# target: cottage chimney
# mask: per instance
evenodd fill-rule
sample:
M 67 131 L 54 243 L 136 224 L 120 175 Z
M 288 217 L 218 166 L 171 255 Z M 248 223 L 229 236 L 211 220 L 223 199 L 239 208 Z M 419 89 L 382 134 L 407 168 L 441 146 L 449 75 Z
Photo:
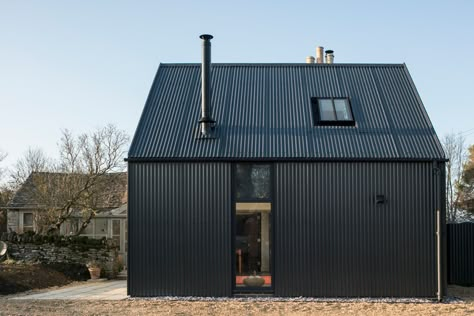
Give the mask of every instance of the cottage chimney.
M 333 64 L 334 62 L 334 51 L 332 50 L 326 50 L 326 63 L 329 64 Z
M 319 46 L 317 47 L 316 48 L 316 63 L 324 63 L 324 47 Z
M 210 76 L 211 56 L 211 45 L 210 40 L 214 37 L 208 34 L 204 34 L 199 37 L 203 40 L 202 45 L 202 54 L 201 77 L 202 92 L 201 113 L 201 117 L 199 121 L 201 134 L 204 136 L 210 135 L 211 128 L 215 122 L 211 117 L 211 106 L 210 102 L 211 98 Z
M 306 59 L 306 63 L 309 64 L 313 64 L 315 62 L 315 58 L 312 56 L 307 56 Z

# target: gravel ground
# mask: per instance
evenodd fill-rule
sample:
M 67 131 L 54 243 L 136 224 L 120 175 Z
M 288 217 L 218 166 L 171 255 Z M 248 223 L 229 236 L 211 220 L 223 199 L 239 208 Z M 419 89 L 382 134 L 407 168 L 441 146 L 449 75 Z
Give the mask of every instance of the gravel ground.
M 447 303 L 420 302 L 416 303 L 410 302 L 339 301 L 328 302 L 299 300 L 285 301 L 250 299 L 237 299 L 198 301 L 151 299 L 132 299 L 120 301 L 46 301 L 32 300 L 28 301 L 8 300 L 7 297 L 0 298 L 0 315 L 459 315 L 474 314 L 474 287 L 467 287 L 449 286 L 449 292 L 450 298 Z

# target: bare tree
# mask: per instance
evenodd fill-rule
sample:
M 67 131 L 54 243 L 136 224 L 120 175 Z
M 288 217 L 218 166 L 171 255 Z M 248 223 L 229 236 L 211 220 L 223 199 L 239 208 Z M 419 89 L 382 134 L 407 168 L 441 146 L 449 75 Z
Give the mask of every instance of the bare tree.
M 465 139 L 461 134 L 449 133 L 443 138 L 442 142 L 446 156 L 449 160 L 446 164 L 446 201 L 447 219 L 450 223 L 456 221 L 459 206 L 460 196 L 458 188 L 459 186 L 459 182 L 463 175 L 463 167 L 467 157 L 466 152 Z
M 68 130 L 63 131 L 59 146 L 60 150 L 60 159 L 56 172 L 39 174 L 34 178 L 37 200 L 45 210 L 43 218 L 38 220 L 44 224 L 49 224 L 48 233 L 59 231 L 61 226 L 75 211 L 79 211 L 83 218 L 82 225 L 78 228 L 77 234 L 81 233 L 95 216 L 97 210 L 104 201 L 108 199 L 110 192 L 106 189 L 111 186 L 112 178 L 107 176 L 111 173 L 122 171 L 126 168 L 123 159 L 125 152 L 125 147 L 128 143 L 129 137 L 125 132 L 112 125 L 108 125 L 91 133 L 86 133 L 75 136 Z
M 0 186 L 0 232 L 6 232 L 7 230 L 7 214 L 6 207 L 8 203 L 13 195 L 13 192 L 11 188 L 7 185 L 4 184 Z
M 52 159 L 48 158 L 45 153 L 41 149 L 37 148 L 28 148 L 23 157 L 19 159 L 16 163 L 13 171 L 10 175 L 11 180 L 11 185 L 13 189 L 18 189 L 26 180 L 32 173 L 41 172 L 52 172 L 55 168 L 55 164 Z
M 5 169 L 1 167 L 0 168 L 0 232 L 2 232 L 6 231 L 7 225 L 7 219 L 5 206 L 6 206 L 12 195 L 12 190 L 6 184 L 2 183 L 5 173 Z M 0 163 L 7 157 L 7 153 L 2 151 L 0 151 Z
M 469 212 L 474 213 L 474 145 L 471 145 L 468 150 L 469 152 L 469 157 L 466 163 L 464 163 L 463 168 L 462 177 L 461 177 L 457 187 L 460 196 L 459 201 L 459 205 L 465 210 Z
M 35 205 L 31 206 L 41 211 L 36 212 L 35 222 L 39 233 L 54 233 L 59 232 L 61 226 L 65 221 L 78 214 L 82 215 L 82 223 L 75 234 L 80 234 L 95 216 L 97 211 L 106 203 L 114 193 L 109 189 L 114 187 L 113 181 L 118 181 L 116 177 L 110 175 L 115 172 L 124 171 L 126 166 L 123 159 L 129 139 L 127 134 L 113 125 L 109 125 L 91 132 L 74 135 L 70 130 L 63 130 L 59 145 L 59 161 L 54 161 L 46 157 L 40 149 L 29 149 L 24 157 L 17 162 L 15 170 L 11 175 L 14 184 L 21 184 L 21 190 L 25 190 Z
M 0 150 L 0 163 L 7 157 L 7 153 Z M 5 173 L 4 168 L 0 167 L 0 182 L 3 178 L 4 174 Z

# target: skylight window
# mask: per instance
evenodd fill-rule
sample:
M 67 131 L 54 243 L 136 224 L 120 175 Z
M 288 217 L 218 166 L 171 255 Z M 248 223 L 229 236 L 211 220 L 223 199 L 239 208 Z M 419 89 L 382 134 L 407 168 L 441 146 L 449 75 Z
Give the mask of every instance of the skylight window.
M 320 125 L 325 126 L 329 125 L 340 126 L 354 126 L 355 124 L 350 103 L 348 98 L 312 98 L 313 113 L 314 125 L 316 126 Z

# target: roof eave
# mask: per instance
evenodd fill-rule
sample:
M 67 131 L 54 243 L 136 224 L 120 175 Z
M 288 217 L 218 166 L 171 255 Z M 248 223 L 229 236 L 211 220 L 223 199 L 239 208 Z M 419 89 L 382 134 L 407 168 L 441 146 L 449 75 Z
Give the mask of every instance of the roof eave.
M 241 157 L 191 157 L 193 158 L 185 157 L 156 157 L 152 158 L 144 157 L 129 157 L 125 160 L 130 163 L 143 162 L 229 162 L 252 161 L 277 162 L 445 162 L 450 161 L 444 157 L 436 158 L 354 158 L 332 157 L 321 158 L 307 157 Z

